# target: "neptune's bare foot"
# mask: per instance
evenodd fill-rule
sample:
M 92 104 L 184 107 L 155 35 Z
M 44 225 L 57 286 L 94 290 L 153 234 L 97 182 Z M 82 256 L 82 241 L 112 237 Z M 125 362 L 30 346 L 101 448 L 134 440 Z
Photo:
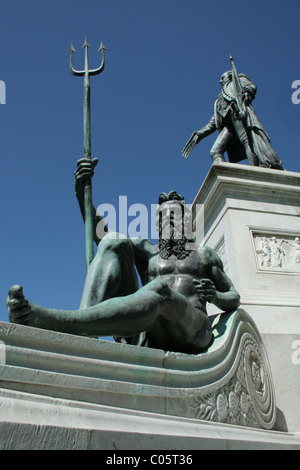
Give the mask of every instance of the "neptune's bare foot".
M 6 303 L 7 305 L 9 317 L 10 322 L 15 323 L 27 325 L 29 323 L 30 315 L 32 310 L 31 306 L 29 302 L 25 297 L 23 293 L 23 288 L 19 285 L 13 285 L 9 290 L 9 291 Z

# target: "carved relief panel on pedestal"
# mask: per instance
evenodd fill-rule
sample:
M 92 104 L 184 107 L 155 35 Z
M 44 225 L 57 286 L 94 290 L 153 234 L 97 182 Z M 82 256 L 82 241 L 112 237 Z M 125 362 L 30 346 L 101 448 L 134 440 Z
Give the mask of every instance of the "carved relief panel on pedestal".
M 260 232 L 252 231 L 252 235 L 257 266 L 260 271 L 273 271 L 300 272 L 300 234 L 284 234 L 265 232 Z

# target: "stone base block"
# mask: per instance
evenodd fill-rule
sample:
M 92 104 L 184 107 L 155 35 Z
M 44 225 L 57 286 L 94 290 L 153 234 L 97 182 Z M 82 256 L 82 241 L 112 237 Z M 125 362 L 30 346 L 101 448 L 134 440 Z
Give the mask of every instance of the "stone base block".
M 180 453 L 185 451 L 194 458 L 193 450 L 300 450 L 300 435 L 295 433 L 286 433 L 248 428 L 227 424 L 207 422 L 199 420 L 131 410 L 70 400 L 65 400 L 4 389 L 0 389 L 0 407 L 1 411 L 0 434 L 0 450 L 79 450 L 136 451 L 134 455 L 138 456 L 140 451 L 150 450 Z M 140 453 L 142 459 L 149 458 Z
M 70 335 L 12 324 L 0 323 L 0 340 L 5 346 L 5 361 L 0 367 L 0 388 L 13 391 L 133 410 L 228 424 L 265 429 L 273 429 L 276 417 L 275 396 L 270 368 L 262 340 L 251 317 L 244 311 L 240 309 L 230 314 L 217 315 L 213 323 L 214 342 L 207 351 L 197 355 L 182 354 Z

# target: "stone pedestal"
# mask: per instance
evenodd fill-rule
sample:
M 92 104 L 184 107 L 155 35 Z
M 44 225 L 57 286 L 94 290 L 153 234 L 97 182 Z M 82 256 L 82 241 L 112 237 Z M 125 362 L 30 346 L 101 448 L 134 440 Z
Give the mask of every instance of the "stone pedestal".
M 198 455 L 194 455 L 193 451 L 212 450 L 300 450 L 300 435 L 295 433 L 286 433 L 247 428 L 234 425 L 201 421 L 194 419 L 183 418 L 155 413 L 128 410 L 120 407 L 113 407 L 77 401 L 63 400 L 45 396 L 0 389 L 1 420 L 0 425 L 0 450 L 99 450 L 112 451 L 108 454 L 119 456 L 118 451 L 127 451 L 126 455 L 139 457 L 141 463 L 146 462 L 150 463 L 151 456 L 140 452 L 152 449 L 154 456 L 153 464 L 157 464 L 157 454 L 161 451 L 165 451 L 169 454 L 183 455 L 179 462 L 184 463 L 189 455 L 188 463 L 198 463 Z
M 81 337 L 0 322 L 0 449 L 38 449 L 167 450 L 220 449 L 300 449 L 300 351 L 300 345 L 299 252 L 298 237 L 300 230 L 299 174 L 224 164 L 212 167 L 194 202 L 195 222 L 202 216 L 196 214 L 197 204 L 204 208 L 204 234 L 200 241 L 213 247 L 221 256 L 226 270 L 241 294 L 242 305 L 236 312 L 220 315 L 211 309 L 214 341 L 208 350 L 197 356 L 175 353 Z
M 0 340 L 3 347 L 0 368 L 0 449 L 40 449 L 165 450 L 220 449 L 300 449 L 300 437 L 298 433 L 287 433 L 272 430 L 276 416 L 273 385 L 268 362 L 260 336 L 251 318 L 242 310 L 214 318 L 215 341 L 208 351 L 198 356 L 173 353 L 75 336 L 0 322 Z
M 225 270 L 241 295 L 241 305 L 254 320 L 263 338 L 266 345 L 274 380 L 278 407 L 283 411 L 289 429 L 300 429 L 300 351 L 300 314 L 300 174 L 286 171 L 273 170 L 243 165 L 225 163 L 212 166 L 193 203 L 194 221 L 199 242 L 210 246 L 217 251 L 223 262 Z

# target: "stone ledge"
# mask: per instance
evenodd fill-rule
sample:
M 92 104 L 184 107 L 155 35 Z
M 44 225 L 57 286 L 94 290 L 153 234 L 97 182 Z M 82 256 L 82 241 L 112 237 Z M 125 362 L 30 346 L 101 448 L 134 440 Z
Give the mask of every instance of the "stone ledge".
M 76 400 L 92 403 L 176 416 L 269 429 L 273 427 L 275 420 L 275 401 L 272 378 L 264 347 L 259 333 L 254 323 L 246 312 L 240 309 L 230 314 L 221 314 L 216 317 L 213 326 L 215 339 L 208 351 L 196 356 L 178 353 L 174 353 L 80 337 L 7 323 L 0 323 L 0 339 L 5 343 L 6 363 L 0 367 L 0 388 L 64 399 Z
M 179 450 L 300 450 L 300 436 L 296 433 L 285 433 L 247 428 L 226 424 L 208 422 L 159 414 L 128 410 L 117 407 L 113 407 L 60 399 L 2 389 L 0 389 L 0 406 L 1 410 L 0 435 L 0 450 L 134 450 L 138 451 L 149 450 Z

